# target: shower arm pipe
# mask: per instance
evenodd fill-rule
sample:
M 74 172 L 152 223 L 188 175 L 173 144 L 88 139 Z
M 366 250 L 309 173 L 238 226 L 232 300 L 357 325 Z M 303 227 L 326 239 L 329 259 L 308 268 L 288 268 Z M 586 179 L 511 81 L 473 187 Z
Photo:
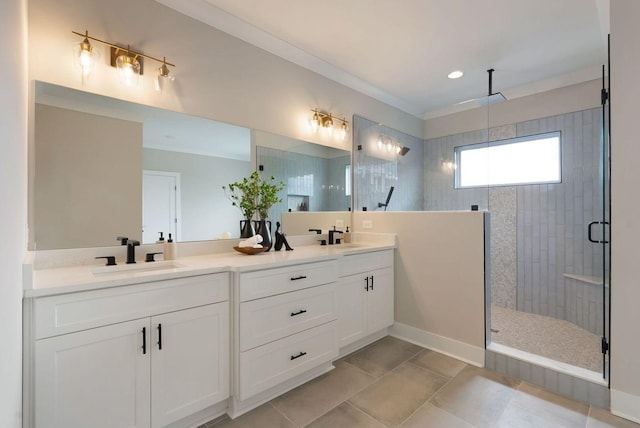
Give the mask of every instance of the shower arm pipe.
M 488 70 L 487 71 L 489 75 L 488 84 L 488 96 L 489 96 L 493 95 L 492 86 L 492 77 L 494 71 L 496 71 L 492 68 Z

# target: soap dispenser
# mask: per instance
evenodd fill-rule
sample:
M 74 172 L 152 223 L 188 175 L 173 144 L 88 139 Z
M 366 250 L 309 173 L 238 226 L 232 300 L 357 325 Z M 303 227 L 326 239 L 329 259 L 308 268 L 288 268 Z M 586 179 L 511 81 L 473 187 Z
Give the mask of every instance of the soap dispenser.
M 177 256 L 177 250 L 176 243 L 173 241 L 171 232 L 170 234 L 169 232 L 168 237 L 168 238 L 165 244 L 164 242 L 164 260 L 174 260 Z
M 352 242 L 352 238 L 351 233 L 349 230 L 349 225 L 348 227 L 347 225 L 346 230 L 343 234 L 343 242 L 346 243 L 350 243 Z
M 159 235 L 159 239 L 155 242 L 158 244 L 165 244 L 165 239 L 163 235 L 163 232 L 158 232 L 160 236 Z

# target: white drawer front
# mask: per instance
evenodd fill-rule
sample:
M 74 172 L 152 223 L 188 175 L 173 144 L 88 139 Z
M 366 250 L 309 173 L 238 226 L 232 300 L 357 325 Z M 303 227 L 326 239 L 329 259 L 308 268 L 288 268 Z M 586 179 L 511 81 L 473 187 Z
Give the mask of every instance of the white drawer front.
M 338 343 L 336 321 L 331 322 L 263 346 L 244 352 L 240 353 L 240 400 L 244 400 L 256 394 L 266 390 L 315 367 L 335 359 L 338 355 Z
M 240 305 L 240 350 L 244 351 L 327 322 L 337 319 L 334 283 L 307 289 L 242 303 Z
M 319 285 L 331 283 L 337 281 L 337 262 L 333 260 L 321 262 L 310 263 L 287 267 L 263 270 L 254 272 L 240 274 L 240 301 L 247 301 L 292 291 L 313 287 Z
M 394 263 L 394 254 L 393 250 L 384 250 L 361 254 L 349 255 L 345 256 L 340 262 L 339 275 L 341 277 L 387 267 L 393 267 Z
M 35 299 L 35 337 L 39 339 L 144 317 L 229 300 L 229 273 L 218 274 L 206 275 L 120 287 L 39 298 Z

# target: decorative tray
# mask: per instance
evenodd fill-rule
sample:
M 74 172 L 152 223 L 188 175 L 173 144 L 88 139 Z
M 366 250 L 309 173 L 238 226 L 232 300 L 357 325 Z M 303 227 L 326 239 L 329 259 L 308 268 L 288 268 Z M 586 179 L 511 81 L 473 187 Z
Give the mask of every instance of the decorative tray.
M 267 247 L 258 248 L 248 247 L 242 247 L 234 246 L 233 249 L 238 252 L 250 255 L 258 254 L 267 250 Z

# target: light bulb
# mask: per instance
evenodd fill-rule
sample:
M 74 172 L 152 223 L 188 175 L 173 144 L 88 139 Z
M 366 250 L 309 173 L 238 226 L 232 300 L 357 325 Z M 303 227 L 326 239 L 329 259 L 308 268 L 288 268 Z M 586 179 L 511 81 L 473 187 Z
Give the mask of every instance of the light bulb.
M 383 142 L 381 137 L 379 137 L 377 142 L 377 146 L 379 150 L 382 150 L 383 146 Z
M 391 143 L 387 143 L 386 148 L 388 152 L 391 152 L 392 148 L 392 147 Z
M 401 149 L 401 147 L 397 145 L 395 147 L 395 153 L 398 154 L 400 153 Z
M 137 85 L 140 71 L 140 64 L 136 58 L 125 55 L 119 55 L 116 60 L 116 66 L 118 70 L 120 78 L 121 83 L 129 87 Z
M 324 120 L 323 124 L 327 131 L 327 134 L 330 136 L 334 135 L 333 134 L 333 121 L 331 115 L 331 114 Z
M 312 130 L 314 133 L 317 132 L 319 125 L 319 117 L 316 110 L 310 123 L 311 125 Z
M 90 75 L 99 59 L 99 51 L 94 50 L 88 38 L 88 34 L 82 42 L 73 45 L 75 61 L 76 64 L 80 70 L 83 82 Z
M 348 128 L 347 127 L 346 122 L 343 121 L 342 126 L 341 124 L 340 135 L 341 139 L 344 140 L 346 139 L 347 133 Z

